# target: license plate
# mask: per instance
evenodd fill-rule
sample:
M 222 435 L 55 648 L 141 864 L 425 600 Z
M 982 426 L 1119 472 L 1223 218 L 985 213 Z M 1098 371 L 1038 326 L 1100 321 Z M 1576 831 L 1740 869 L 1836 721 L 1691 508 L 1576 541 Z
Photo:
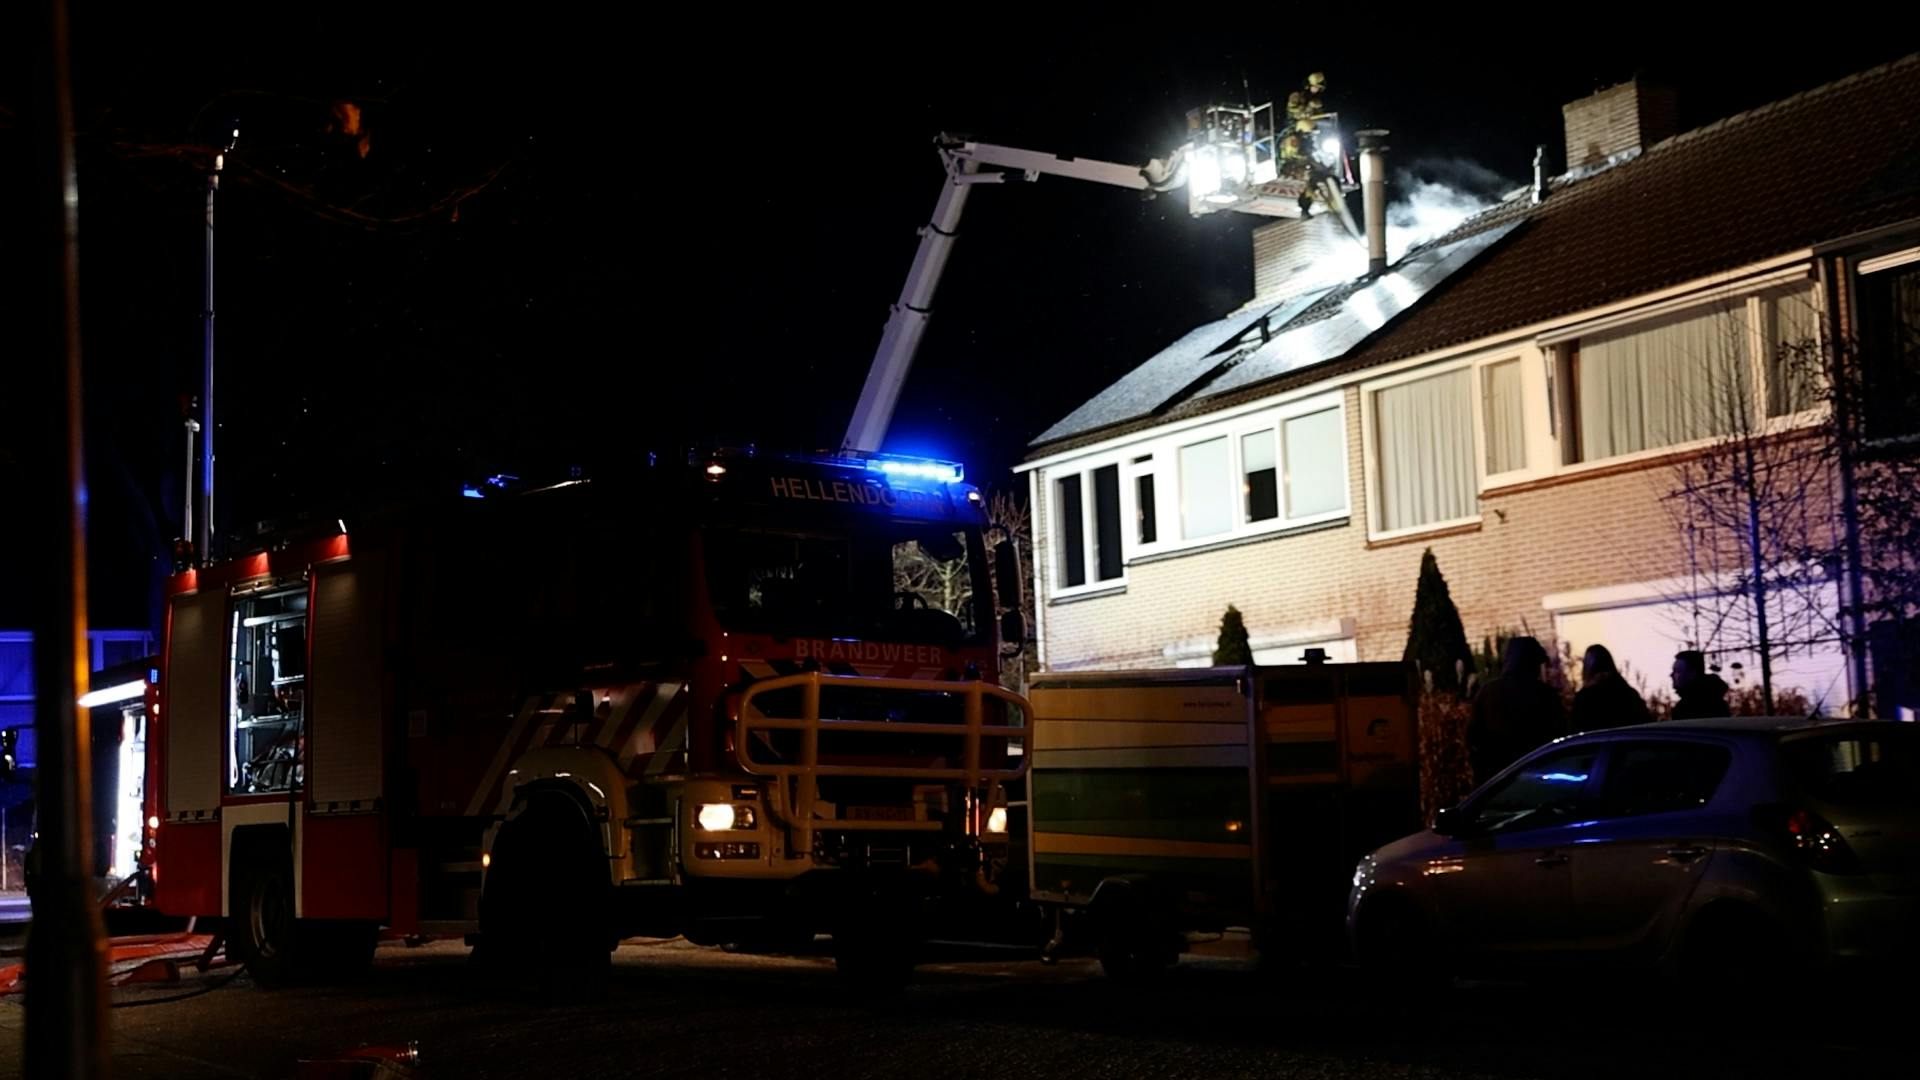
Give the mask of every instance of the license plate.
M 846 808 L 846 818 L 850 820 L 879 821 L 911 821 L 916 820 L 913 806 L 851 806 Z

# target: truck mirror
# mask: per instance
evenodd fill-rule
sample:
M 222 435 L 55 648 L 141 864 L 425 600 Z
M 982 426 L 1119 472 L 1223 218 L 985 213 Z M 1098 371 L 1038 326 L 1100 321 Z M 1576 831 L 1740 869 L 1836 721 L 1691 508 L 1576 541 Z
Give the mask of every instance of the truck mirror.
M 19 735 L 19 729 L 15 728 L 0 730 L 0 779 L 12 779 L 17 769 L 17 746 Z
M 1026 642 L 1026 627 L 1023 613 L 1017 610 L 1008 610 L 1001 615 L 1000 634 L 1003 645 L 1024 646 Z
M 993 558 L 996 574 L 996 588 L 1000 608 L 1018 612 L 1021 606 L 1022 584 L 1023 577 L 1017 548 L 1013 539 L 1009 537 L 996 543 L 993 550 Z M 1024 630 L 1021 636 L 1024 641 Z

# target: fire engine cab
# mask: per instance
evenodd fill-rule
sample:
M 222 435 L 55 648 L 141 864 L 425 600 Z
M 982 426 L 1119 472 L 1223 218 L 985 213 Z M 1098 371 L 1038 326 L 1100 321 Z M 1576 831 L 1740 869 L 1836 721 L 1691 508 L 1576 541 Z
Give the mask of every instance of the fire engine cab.
M 683 934 L 701 944 L 832 934 L 843 972 L 905 977 L 917 915 L 928 901 L 993 891 L 1007 860 L 1007 787 L 1024 777 L 1027 703 L 997 684 L 1001 637 L 1021 638 L 1017 553 L 1009 540 L 988 551 L 982 498 L 953 464 L 864 454 L 792 458 L 717 451 L 614 478 L 576 479 L 532 490 L 482 484 L 443 504 L 276 536 L 259 551 L 176 575 L 169 588 L 161 701 L 150 733 L 147 853 L 155 906 L 171 915 L 224 916 L 230 943 L 264 983 L 292 979 L 318 965 L 366 960 L 381 926 L 410 935 L 474 934 L 482 951 L 590 973 L 623 936 Z

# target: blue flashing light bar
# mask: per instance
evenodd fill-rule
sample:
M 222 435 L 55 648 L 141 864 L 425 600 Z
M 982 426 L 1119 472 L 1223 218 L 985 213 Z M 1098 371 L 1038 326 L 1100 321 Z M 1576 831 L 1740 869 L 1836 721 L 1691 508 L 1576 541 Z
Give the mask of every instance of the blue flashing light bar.
M 464 484 L 461 491 L 462 497 L 479 499 L 489 497 L 489 489 L 505 491 L 513 484 L 518 482 L 520 478 L 516 475 L 501 473 L 489 477 L 477 484 Z
M 950 483 L 960 482 L 964 477 L 964 467 L 959 463 L 934 460 L 888 456 L 870 458 L 865 461 L 866 469 L 893 476 L 932 480 Z

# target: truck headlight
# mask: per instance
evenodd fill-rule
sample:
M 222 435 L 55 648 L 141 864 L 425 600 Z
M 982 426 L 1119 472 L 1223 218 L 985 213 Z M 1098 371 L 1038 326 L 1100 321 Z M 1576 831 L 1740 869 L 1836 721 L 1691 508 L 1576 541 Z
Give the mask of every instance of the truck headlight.
M 699 828 L 705 831 L 720 831 L 752 829 L 757 821 L 752 806 L 723 804 L 699 804 L 696 809 L 696 821 Z
M 985 830 L 990 833 L 1006 834 L 1008 826 L 1008 816 L 1006 807 L 994 807 L 989 812 L 986 819 Z

